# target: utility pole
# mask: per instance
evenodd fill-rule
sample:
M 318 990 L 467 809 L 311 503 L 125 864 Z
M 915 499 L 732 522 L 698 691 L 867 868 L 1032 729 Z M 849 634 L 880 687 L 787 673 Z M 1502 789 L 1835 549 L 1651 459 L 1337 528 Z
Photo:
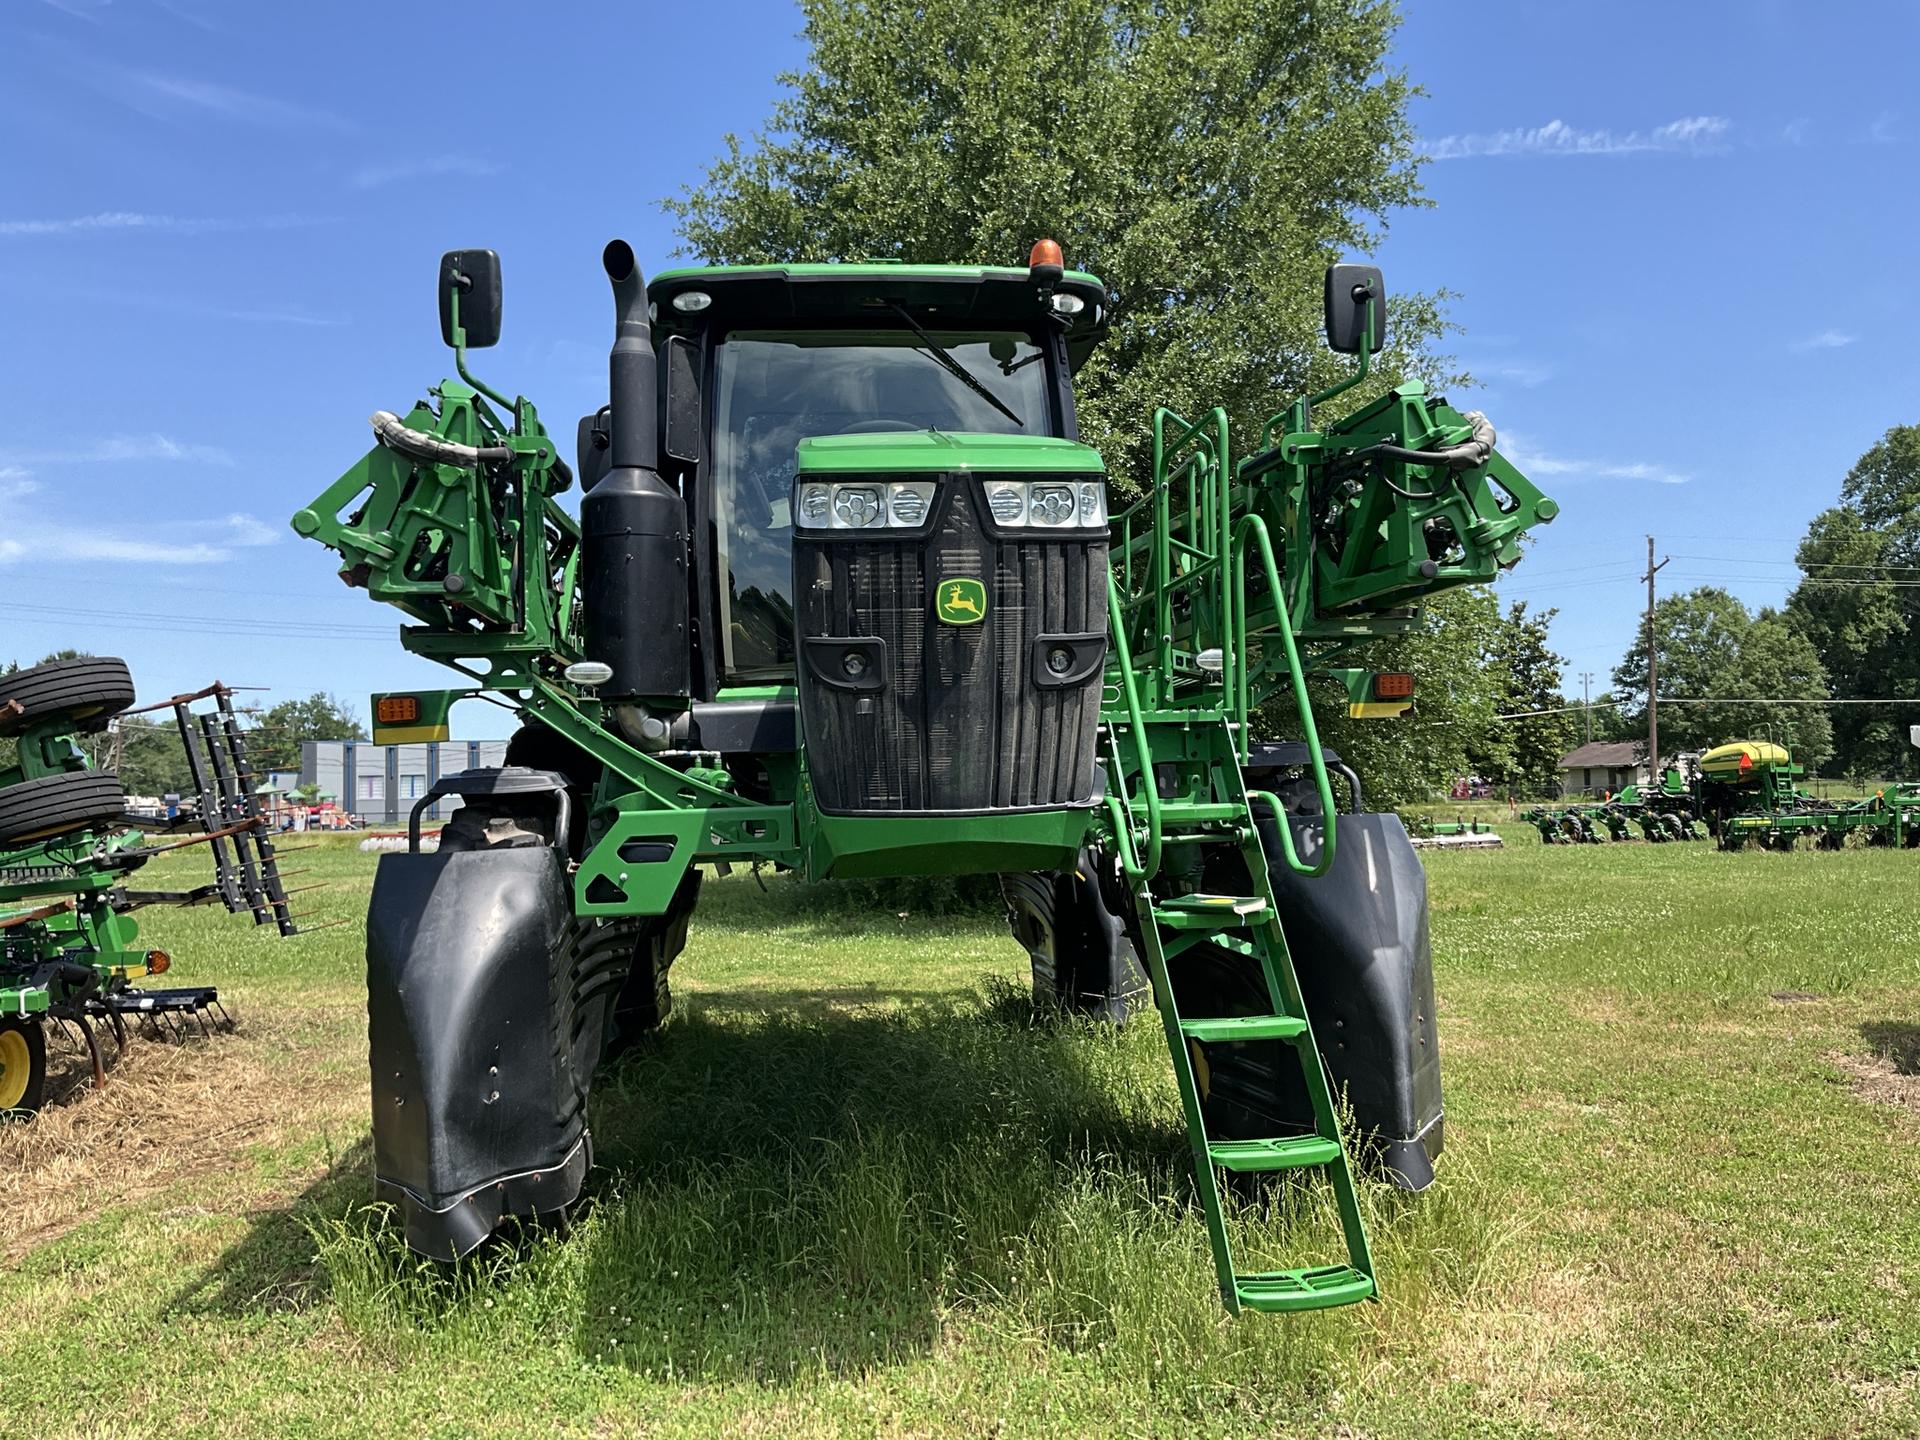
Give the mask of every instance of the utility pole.
M 1593 737 L 1590 686 L 1593 672 L 1582 672 L 1583 690 L 1583 710 L 1585 721 L 1585 742 L 1591 745 Z
M 1655 575 L 1669 562 L 1670 557 L 1661 559 L 1657 565 L 1654 560 L 1655 541 L 1653 535 L 1647 535 L 1647 571 L 1643 578 L 1647 586 L 1645 624 L 1648 665 L 1647 694 L 1649 783 L 1657 782 L 1660 771 L 1660 759 L 1657 716 L 1657 650 L 1655 628 Z

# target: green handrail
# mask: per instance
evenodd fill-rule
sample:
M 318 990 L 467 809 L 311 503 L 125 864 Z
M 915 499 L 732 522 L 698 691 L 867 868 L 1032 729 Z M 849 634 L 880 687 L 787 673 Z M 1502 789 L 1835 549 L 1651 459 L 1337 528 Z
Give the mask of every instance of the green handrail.
M 1286 862 L 1291 870 L 1303 876 L 1321 876 L 1331 867 L 1335 853 L 1337 826 L 1334 802 L 1296 642 L 1284 605 L 1276 606 L 1276 628 L 1282 640 L 1290 681 L 1321 809 L 1324 837 L 1321 857 L 1315 865 L 1303 864 L 1297 853 L 1285 812 L 1274 797 L 1262 795 L 1272 804 Z M 1250 541 L 1258 544 L 1263 569 L 1271 592 L 1277 597 L 1282 594 L 1277 568 L 1266 525 L 1259 515 L 1243 515 L 1234 534 L 1234 587 L 1245 595 L 1246 559 Z M 1238 689 L 1232 698 L 1239 725 L 1236 743 L 1241 761 L 1249 757 L 1249 691 L 1246 665 L 1239 666 Z M 1238 633 L 1231 637 L 1232 647 L 1244 657 L 1248 641 L 1244 609 L 1240 615 Z
M 1127 705 L 1128 725 L 1134 739 L 1147 807 L 1146 858 L 1138 859 L 1133 856 L 1131 821 L 1125 805 L 1108 796 L 1109 810 L 1115 814 L 1122 846 L 1121 861 L 1130 879 L 1147 879 L 1158 872 L 1162 845 L 1160 804 L 1133 667 L 1131 652 L 1121 614 L 1117 586 L 1110 567 L 1108 578 L 1108 606 L 1112 640 L 1119 665 L 1122 693 Z M 1125 775 L 1109 776 L 1109 783 L 1125 788 Z

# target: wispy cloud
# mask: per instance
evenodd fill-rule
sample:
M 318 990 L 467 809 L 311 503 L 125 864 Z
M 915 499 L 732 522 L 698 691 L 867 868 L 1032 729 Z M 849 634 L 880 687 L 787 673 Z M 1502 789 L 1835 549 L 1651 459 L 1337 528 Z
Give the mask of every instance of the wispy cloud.
M 53 237 L 129 231 L 139 232 L 189 234 L 288 229 L 328 223 L 320 218 L 292 215 L 241 217 L 187 217 L 143 212 L 107 211 L 72 217 L 7 219 L 0 220 L 0 237 Z
M 1900 118 L 1897 113 L 1888 110 L 1882 112 L 1870 123 L 1859 137 L 1861 143 L 1881 145 L 1898 143 L 1901 139 Z
M 1790 342 L 1789 348 L 1796 351 L 1813 351 L 1843 348 L 1855 343 L 1859 337 L 1851 333 L 1833 329 L 1826 329 Z
M 1427 150 L 1435 160 L 1522 156 L 1588 156 L 1662 152 L 1700 155 L 1724 151 L 1733 122 L 1722 116 L 1684 117 L 1649 130 L 1579 129 L 1557 118 L 1539 127 L 1447 135 L 1427 142 Z
M 319 130 L 345 134 L 358 131 L 357 123 L 333 111 L 270 95 L 169 73 L 107 65 L 92 76 L 101 92 L 141 113 L 158 118 L 174 118 L 182 115 L 211 116 L 269 128 Z
M 116 435 L 99 438 L 78 446 L 13 452 L 13 458 L 23 465 L 78 464 L 140 462 L 185 462 L 229 466 L 235 463 L 233 457 L 221 447 L 197 443 L 184 443 L 156 432 L 144 435 Z
M 502 163 L 475 156 L 460 153 L 393 162 L 372 162 L 355 171 L 349 180 L 353 188 L 366 189 L 396 183 L 447 177 L 484 178 L 500 174 L 506 167 Z
M 1505 432 L 1500 437 L 1500 451 L 1523 473 L 1533 477 L 1555 475 L 1601 479 L 1640 480 L 1670 485 L 1688 484 L 1692 476 L 1649 461 L 1578 458 L 1538 451 L 1522 436 L 1514 432 Z
M 154 4 L 161 10 L 177 19 L 208 33 L 221 33 L 222 27 L 206 16 L 186 6 L 175 3 L 171 0 L 153 0 Z
M 1812 123 L 1810 119 L 1801 116 L 1781 127 L 1779 135 L 1781 142 L 1787 145 L 1796 147 L 1805 146 L 1812 129 Z
M 159 566 L 195 566 L 228 561 L 240 550 L 278 543 L 280 532 L 250 514 L 236 513 L 212 519 L 159 522 L 136 528 L 113 524 L 78 525 L 47 518 L 42 504 L 18 504 L 39 489 L 24 467 L 0 467 L 0 566 L 21 561 L 126 563 Z
M 41 0 L 45 5 L 73 17 L 96 23 L 100 20 L 99 11 L 106 4 L 108 0 Z

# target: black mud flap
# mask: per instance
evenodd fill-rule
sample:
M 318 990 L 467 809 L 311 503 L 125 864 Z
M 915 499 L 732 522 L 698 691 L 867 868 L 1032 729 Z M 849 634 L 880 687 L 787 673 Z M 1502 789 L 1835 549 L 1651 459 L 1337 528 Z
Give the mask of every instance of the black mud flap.
M 1257 818 L 1283 925 L 1317 1041 L 1336 1095 L 1343 1092 L 1352 1110 L 1356 1138 L 1372 1151 L 1364 1157 L 1402 1189 L 1420 1190 L 1430 1184 L 1443 1141 L 1443 1119 L 1426 874 L 1399 817 L 1388 812 L 1338 815 L 1335 862 L 1323 877 L 1303 877 L 1287 868 L 1270 812 L 1260 809 Z M 1294 836 L 1302 861 L 1317 861 L 1324 832 L 1319 822 L 1294 821 Z
M 379 1196 L 401 1208 L 408 1246 L 434 1258 L 453 1259 L 479 1246 L 506 1217 L 558 1212 L 578 1197 L 591 1160 L 585 1109 L 589 1080 L 600 1056 L 608 1008 L 631 959 L 631 947 L 576 944 L 564 858 L 551 846 L 389 855 L 380 860 L 369 912 L 367 957 L 375 1180 Z
M 1002 874 L 1001 883 L 1013 935 L 1030 955 L 1035 1005 L 1056 1004 L 1070 1011 L 1120 1023 L 1137 1010 L 1152 1004 L 1151 986 L 1119 909 L 1111 901 L 1118 881 L 1102 885 L 1114 862 L 1092 850 L 1082 850 L 1074 871 Z

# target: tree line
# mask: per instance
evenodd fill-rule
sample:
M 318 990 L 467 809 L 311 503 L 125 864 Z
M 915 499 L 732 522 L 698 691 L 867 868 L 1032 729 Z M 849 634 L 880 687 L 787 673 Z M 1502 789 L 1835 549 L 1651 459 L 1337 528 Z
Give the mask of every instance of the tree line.
M 1838 503 L 1813 518 L 1795 554 L 1803 575 L 1782 608 L 1753 611 L 1722 587 L 1704 586 L 1660 599 L 1653 614 L 1660 694 L 1712 702 L 1664 705 L 1658 716 L 1663 755 L 1741 739 L 1771 739 L 1787 746 L 1810 771 L 1868 779 L 1911 775 L 1918 760 L 1907 731 L 1920 717 L 1920 425 L 1894 426 L 1859 458 L 1841 484 Z M 1646 735 L 1647 638 L 1642 628 L 1612 674 L 1616 704 L 1596 713 L 1596 733 L 1614 739 Z M 1896 700 L 1912 698 L 1913 706 L 1826 704 L 1834 700 Z M 1757 699 L 1797 702 L 1771 705 L 1739 702 Z

